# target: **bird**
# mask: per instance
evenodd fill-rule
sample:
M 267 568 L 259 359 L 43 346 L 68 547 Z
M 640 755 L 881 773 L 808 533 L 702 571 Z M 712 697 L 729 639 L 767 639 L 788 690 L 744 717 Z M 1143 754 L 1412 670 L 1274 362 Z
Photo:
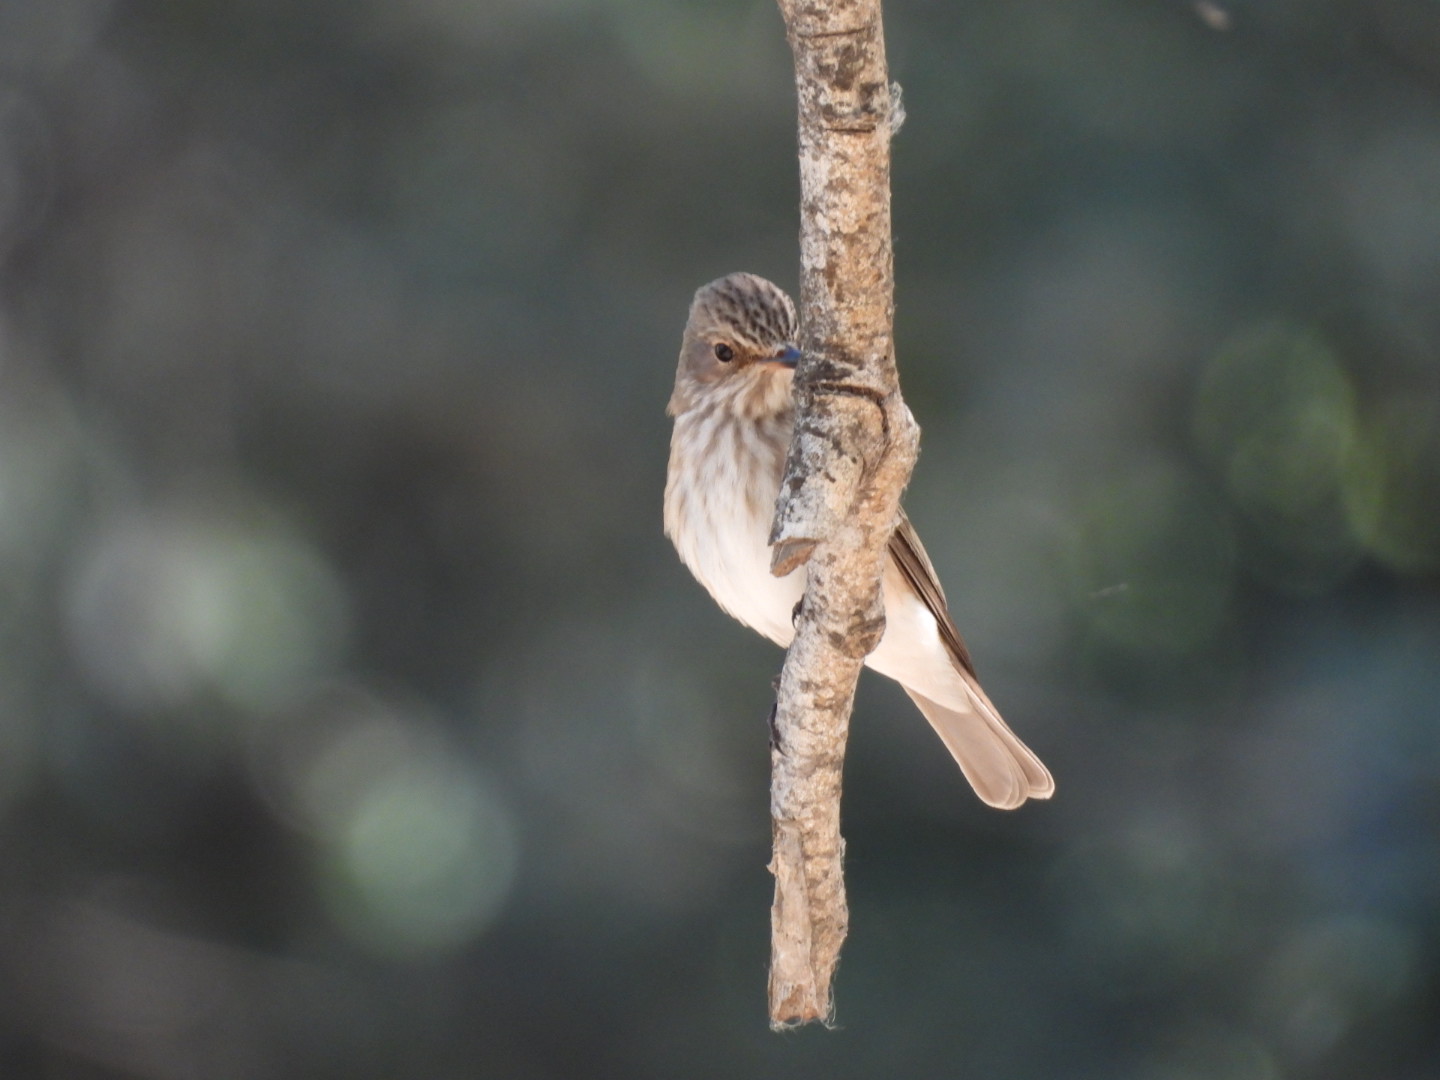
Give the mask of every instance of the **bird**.
M 663 508 L 664 530 L 685 566 L 725 612 L 784 648 L 794 636 L 792 617 L 803 594 L 807 572 L 803 565 L 782 577 L 772 576 L 769 534 L 795 418 L 792 388 L 799 353 L 795 305 L 782 288 L 755 274 L 732 273 L 698 288 L 690 307 L 668 410 L 673 422 Z M 898 682 L 936 731 L 980 799 L 994 808 L 1013 809 L 1032 799 L 1047 799 L 1055 792 L 1052 774 L 1006 723 L 980 686 L 969 651 L 953 620 L 935 570 L 904 510 L 890 540 L 882 580 L 886 626 L 881 640 L 865 661 L 868 667 Z

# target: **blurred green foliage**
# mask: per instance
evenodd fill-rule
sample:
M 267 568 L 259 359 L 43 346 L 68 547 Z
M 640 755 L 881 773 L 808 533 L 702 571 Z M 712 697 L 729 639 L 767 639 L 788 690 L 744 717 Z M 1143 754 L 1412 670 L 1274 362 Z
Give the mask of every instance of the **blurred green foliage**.
M 907 396 L 925 428 L 925 452 L 908 501 L 995 700 L 1057 773 L 1056 800 L 1004 816 L 980 807 L 918 715 L 891 685 L 861 683 L 845 811 L 854 922 L 838 988 L 842 1030 L 772 1037 L 763 1018 L 769 892 L 765 714 L 780 655 L 714 610 L 659 536 L 669 387 L 686 302 L 700 283 L 741 268 L 796 282 L 792 74 L 778 14 L 767 0 L 0 0 L 0 960 L 0 1077 L 908 1077 L 1409 1080 L 1436 1076 L 1440 788 L 1440 8 L 1427 0 L 891 2 L 886 37 L 910 117 L 895 146 L 898 343 Z

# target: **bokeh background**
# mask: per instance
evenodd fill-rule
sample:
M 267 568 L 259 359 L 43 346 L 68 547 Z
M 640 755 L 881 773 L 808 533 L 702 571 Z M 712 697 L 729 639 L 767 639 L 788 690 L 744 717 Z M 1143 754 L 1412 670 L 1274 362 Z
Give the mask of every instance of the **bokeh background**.
M 659 530 L 670 380 L 687 301 L 698 284 L 740 268 L 795 286 L 797 219 L 790 58 L 769 0 L 0 0 L 0 1077 L 22 1079 L 817 1077 L 1418 1080 L 1440 1076 L 1440 11 L 1432 0 L 1254 0 L 1229 6 L 1143 0 L 890 1 L 887 37 L 910 117 L 894 148 L 899 355 L 925 450 L 908 498 L 993 697 L 1058 775 L 1055 801 L 1003 815 L 980 806 L 919 716 L 892 684 L 863 682 L 846 776 L 852 935 L 839 975 L 839 1031 L 768 1032 L 764 998 L 769 909 L 766 716 L 780 653 L 720 615 L 678 564 Z

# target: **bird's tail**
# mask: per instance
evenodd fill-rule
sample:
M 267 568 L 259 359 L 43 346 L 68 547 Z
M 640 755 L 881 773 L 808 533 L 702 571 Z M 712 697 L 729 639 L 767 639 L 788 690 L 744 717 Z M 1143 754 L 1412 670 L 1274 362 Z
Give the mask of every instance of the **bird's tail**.
M 936 702 L 906 687 L 906 692 L 915 702 L 952 754 L 980 799 L 992 807 L 1009 810 L 1018 807 L 1030 798 L 1048 799 L 1056 789 L 1053 778 L 1039 758 L 1014 734 L 982 691 L 966 680 L 969 709 L 956 709 Z

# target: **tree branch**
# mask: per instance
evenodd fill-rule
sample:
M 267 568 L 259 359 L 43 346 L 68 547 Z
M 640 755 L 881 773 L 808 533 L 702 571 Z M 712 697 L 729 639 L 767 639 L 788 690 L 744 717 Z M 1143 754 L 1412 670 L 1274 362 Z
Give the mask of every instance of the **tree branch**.
M 833 1018 L 831 982 L 848 926 L 838 814 L 844 753 L 855 687 L 865 657 L 885 631 L 880 582 L 888 542 L 899 521 L 899 501 L 918 454 L 918 429 L 900 395 L 893 351 L 893 276 L 889 189 L 890 139 L 900 117 L 886 68 L 880 0 L 778 0 L 795 60 L 801 183 L 801 360 L 796 379 L 797 418 L 771 537 L 773 573 L 781 575 L 808 564 L 807 586 L 778 689 L 771 795 L 776 891 L 772 912 L 772 956 L 769 990 L 772 1027 Z

